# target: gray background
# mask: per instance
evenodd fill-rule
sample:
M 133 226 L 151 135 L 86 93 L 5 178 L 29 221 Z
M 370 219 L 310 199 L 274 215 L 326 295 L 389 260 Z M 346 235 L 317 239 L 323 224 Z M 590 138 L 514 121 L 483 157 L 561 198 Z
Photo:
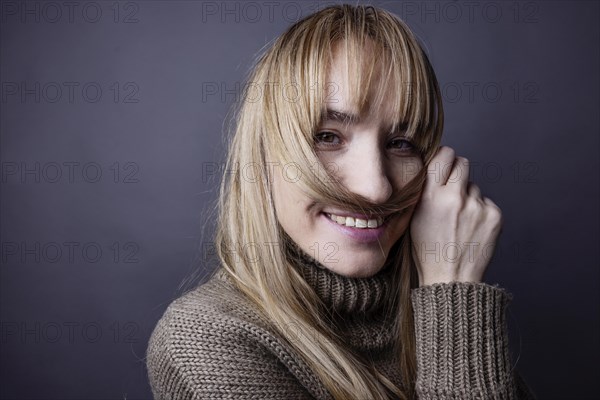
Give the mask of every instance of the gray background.
M 143 358 L 150 332 L 168 304 L 201 277 L 206 264 L 201 250 L 213 226 L 202 211 L 216 198 L 216 163 L 223 162 L 222 127 L 254 54 L 299 17 L 328 4 L 311 2 L 262 2 L 138 1 L 117 3 L 110 1 L 59 3 L 1 1 L 1 219 L 1 397 L 8 399 L 127 399 L 150 398 Z M 472 178 L 503 210 L 505 225 L 486 280 L 508 288 L 514 296 L 509 315 L 511 346 L 518 368 L 542 399 L 585 399 L 597 394 L 598 363 L 598 217 L 599 3 L 594 1 L 501 1 L 413 2 L 373 2 L 404 17 L 426 46 L 445 94 L 446 126 L 443 142 L 472 161 Z

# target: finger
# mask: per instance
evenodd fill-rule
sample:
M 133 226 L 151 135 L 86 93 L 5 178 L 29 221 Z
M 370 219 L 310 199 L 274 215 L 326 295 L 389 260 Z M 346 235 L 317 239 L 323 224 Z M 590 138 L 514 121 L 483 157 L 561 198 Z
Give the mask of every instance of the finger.
M 447 146 L 441 146 L 427 167 L 427 175 L 424 190 L 425 193 L 445 185 L 451 172 L 455 157 L 455 153 L 453 149 Z
M 503 223 L 502 221 L 503 221 L 502 211 L 491 199 L 487 197 L 483 197 L 483 201 L 486 205 L 488 208 L 488 215 L 497 220 L 500 226 L 501 227 Z
M 480 188 L 474 183 L 470 181 L 469 180 L 467 187 L 467 194 L 470 196 L 480 200 L 483 201 L 483 200 Z
M 499 208 L 490 198 L 482 196 L 482 200 L 483 200 L 485 204 L 495 208 Z
M 462 191 L 463 193 L 467 193 L 467 189 L 469 174 L 469 162 L 467 158 L 458 156 L 455 160 L 454 165 L 445 185 L 447 186 L 456 188 Z

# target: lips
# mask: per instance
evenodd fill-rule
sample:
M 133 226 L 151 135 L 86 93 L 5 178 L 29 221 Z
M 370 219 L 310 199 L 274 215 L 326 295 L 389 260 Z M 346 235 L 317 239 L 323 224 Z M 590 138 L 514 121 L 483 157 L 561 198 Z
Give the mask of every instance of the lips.
M 336 231 L 356 242 L 363 243 L 377 243 L 382 236 L 387 227 L 386 220 L 380 219 L 377 224 L 373 227 L 364 226 L 360 227 L 352 226 L 347 226 L 344 222 L 344 224 L 339 223 L 331 219 L 331 215 L 322 211 L 321 215 L 330 227 L 331 227 Z M 368 225 L 368 220 L 362 220 L 364 225 Z M 353 219 L 355 223 L 356 221 L 355 217 L 344 217 Z M 358 218 L 359 222 L 362 219 Z M 340 218 L 344 218 L 341 215 Z M 370 221 L 373 221 L 372 217 Z

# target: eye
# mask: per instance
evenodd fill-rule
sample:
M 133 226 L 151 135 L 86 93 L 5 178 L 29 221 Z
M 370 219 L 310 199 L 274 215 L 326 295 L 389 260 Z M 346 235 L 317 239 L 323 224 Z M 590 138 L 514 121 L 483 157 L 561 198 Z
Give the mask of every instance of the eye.
M 342 142 L 341 141 L 338 135 L 330 131 L 321 131 L 323 132 L 318 132 L 314 137 L 316 145 L 317 144 L 328 146 L 334 146 L 338 145 Z
M 411 142 L 405 139 L 399 138 L 397 138 L 390 141 L 390 147 L 397 149 L 404 152 L 409 152 L 415 150 L 415 148 Z

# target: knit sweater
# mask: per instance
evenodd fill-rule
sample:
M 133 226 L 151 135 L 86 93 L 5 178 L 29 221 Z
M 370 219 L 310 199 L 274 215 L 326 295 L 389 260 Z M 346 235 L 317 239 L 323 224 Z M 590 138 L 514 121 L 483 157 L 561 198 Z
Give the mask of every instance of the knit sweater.
M 254 306 L 233 284 L 230 277 L 219 268 L 208 281 L 173 302 L 167 309 L 152 333 L 147 352 L 147 365 L 150 383 L 155 399 L 317 399 L 333 399 L 320 381 L 303 360 L 268 324 Z M 411 294 L 416 334 L 417 379 L 416 392 L 419 400 L 432 399 L 534 399 L 532 392 L 514 369 L 510 358 L 505 317 L 506 308 L 512 298 L 504 289 L 484 283 L 451 282 L 434 284 L 412 289 Z M 402 388 L 398 361 L 391 349 L 393 338 L 390 320 L 382 317 L 381 306 L 390 289 L 391 270 L 387 268 L 369 278 L 349 278 L 334 273 L 312 259 L 307 258 L 296 266 L 306 281 L 334 314 L 340 316 L 340 331 L 349 346 L 372 361 L 378 370 Z

